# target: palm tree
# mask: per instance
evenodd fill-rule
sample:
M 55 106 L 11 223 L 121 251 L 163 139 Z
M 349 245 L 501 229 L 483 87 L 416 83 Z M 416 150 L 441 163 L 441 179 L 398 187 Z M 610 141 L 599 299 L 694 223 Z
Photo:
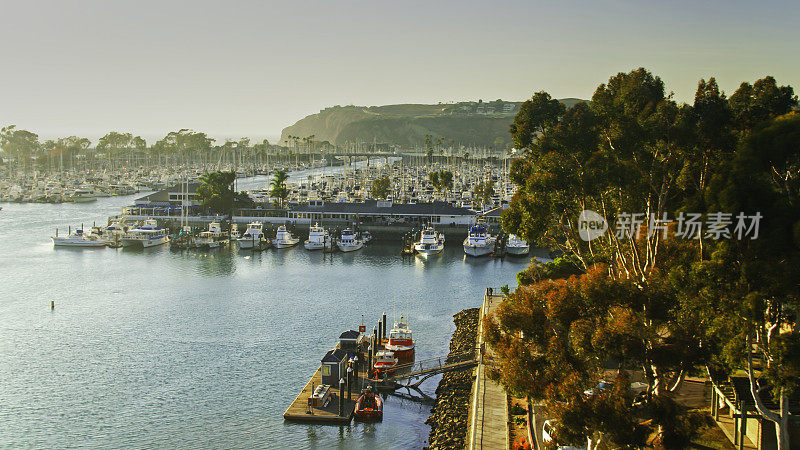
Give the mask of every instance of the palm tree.
M 286 170 L 281 169 L 276 171 L 275 174 L 270 182 L 271 190 L 270 195 L 278 199 L 279 205 L 282 208 L 285 200 L 288 196 L 289 193 L 285 183 L 289 176 Z

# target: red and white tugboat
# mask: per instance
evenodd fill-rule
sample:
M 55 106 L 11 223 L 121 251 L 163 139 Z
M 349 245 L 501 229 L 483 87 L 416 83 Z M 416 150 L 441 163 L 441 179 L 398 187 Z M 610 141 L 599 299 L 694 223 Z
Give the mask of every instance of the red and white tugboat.
M 375 353 L 375 361 L 373 365 L 373 369 L 376 376 L 382 374 L 387 374 L 393 372 L 396 368 L 398 364 L 398 360 L 392 351 L 384 350 L 380 350 Z
M 389 334 L 388 342 L 385 346 L 386 350 L 393 352 L 397 358 L 404 359 L 409 359 L 414 357 L 415 345 L 412 337 L 412 333 L 408 326 L 407 320 L 402 314 L 400 320 L 396 321 Z

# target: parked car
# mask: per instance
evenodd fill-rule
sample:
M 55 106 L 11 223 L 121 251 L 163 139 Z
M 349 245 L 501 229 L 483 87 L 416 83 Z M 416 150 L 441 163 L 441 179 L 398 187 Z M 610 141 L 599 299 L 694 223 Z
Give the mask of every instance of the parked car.
M 557 443 L 553 438 L 553 433 L 555 428 L 556 422 L 555 420 L 546 420 L 543 425 L 542 434 L 542 442 L 546 444 L 549 443 Z M 563 450 L 586 450 L 586 446 L 584 446 L 559 445 L 556 449 Z

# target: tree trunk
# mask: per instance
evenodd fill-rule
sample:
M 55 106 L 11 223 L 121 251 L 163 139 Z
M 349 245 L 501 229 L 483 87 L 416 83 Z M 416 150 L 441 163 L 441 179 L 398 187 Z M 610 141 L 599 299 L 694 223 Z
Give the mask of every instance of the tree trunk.
M 783 387 L 781 390 L 780 407 L 781 411 L 780 414 L 770 411 L 763 403 L 760 397 L 753 370 L 752 361 L 752 355 L 748 352 L 747 363 L 748 361 L 748 375 L 750 383 L 750 390 L 755 402 L 756 409 L 763 417 L 776 424 L 776 428 L 777 446 L 778 450 L 790 450 L 790 444 L 788 422 L 789 415 L 788 406 L 788 398 Z M 749 352 L 751 348 L 747 347 Z

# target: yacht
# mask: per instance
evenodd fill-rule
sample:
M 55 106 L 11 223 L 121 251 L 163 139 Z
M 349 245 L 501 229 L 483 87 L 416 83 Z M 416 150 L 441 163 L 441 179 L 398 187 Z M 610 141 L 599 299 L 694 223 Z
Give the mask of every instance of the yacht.
M 327 230 L 317 224 L 316 224 L 310 228 L 309 237 L 304 243 L 304 247 L 308 250 L 330 250 L 332 246 L 332 240 Z
M 487 232 L 485 225 L 481 223 L 477 223 L 470 228 L 467 238 L 463 242 L 464 252 L 470 256 L 477 257 L 487 255 L 493 252 L 495 243 L 495 239 L 491 234 Z
M 107 243 L 93 236 L 85 235 L 82 229 L 76 229 L 74 233 L 70 233 L 67 237 L 61 236 L 60 238 L 56 230 L 56 236 L 51 237 L 54 246 L 75 247 L 104 247 Z
M 420 256 L 425 257 L 442 253 L 444 247 L 445 239 L 444 235 L 438 232 L 431 226 L 427 226 L 421 231 L 419 240 L 414 245 L 414 249 Z
M 123 247 L 136 246 L 140 246 L 145 248 L 165 244 L 168 240 L 167 231 L 157 225 L 157 221 L 153 219 L 146 219 L 144 224 L 129 230 L 121 239 Z
M 74 191 L 72 196 L 72 200 L 76 203 L 83 203 L 92 202 L 98 200 L 93 190 L 85 188 L 79 188 Z
M 511 234 L 508 239 L 506 246 L 506 250 L 508 254 L 515 255 L 526 255 L 530 252 L 530 247 L 527 241 L 521 239 L 517 236 L 515 234 Z
M 400 320 L 396 321 L 393 327 L 389 333 L 389 340 L 385 347 L 385 348 L 393 353 L 397 357 L 403 359 L 414 357 L 415 345 L 412 337 L 412 333 L 408 326 L 407 320 L 402 314 Z
M 295 237 L 292 233 L 287 230 L 286 226 L 280 225 L 277 230 L 275 239 L 273 241 L 273 246 L 276 248 L 287 248 L 295 246 L 299 243 L 299 238 Z
M 203 249 L 214 249 L 223 246 L 227 240 L 227 235 L 223 232 L 219 222 L 214 221 L 209 224 L 207 231 L 201 232 L 195 241 L 195 247 Z
M 263 222 L 253 222 L 248 224 L 247 228 L 243 235 L 236 240 L 240 249 L 260 250 L 264 250 L 268 247 L 270 242 L 265 236 L 263 232 Z
M 337 245 L 339 249 L 343 252 L 347 252 L 359 250 L 363 247 L 363 241 L 351 228 L 347 228 L 342 231 L 340 237 L 337 241 Z

